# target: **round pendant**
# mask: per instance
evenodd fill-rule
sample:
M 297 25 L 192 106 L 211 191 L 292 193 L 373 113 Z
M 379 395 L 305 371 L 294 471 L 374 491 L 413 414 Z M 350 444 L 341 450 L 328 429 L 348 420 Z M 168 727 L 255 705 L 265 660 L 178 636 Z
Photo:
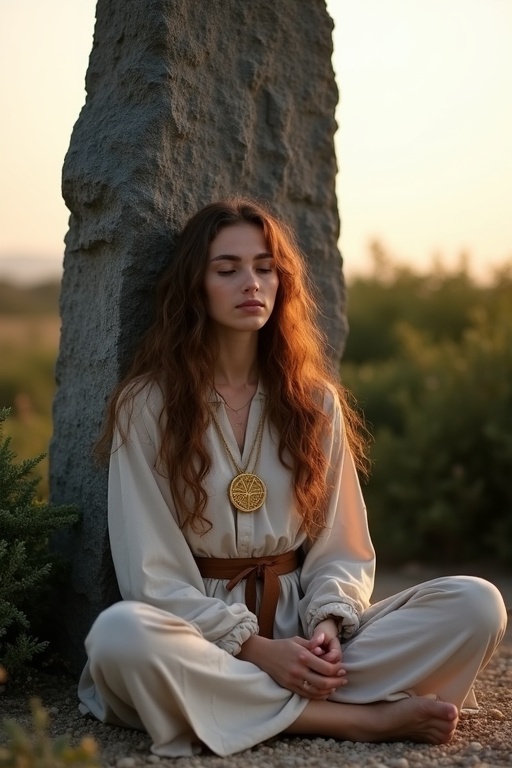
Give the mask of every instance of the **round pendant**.
M 265 500 L 267 491 L 265 484 L 257 475 L 250 473 L 241 473 L 232 480 L 229 487 L 229 497 L 231 502 L 238 511 L 245 512 L 251 512 L 260 508 L 263 504 Z

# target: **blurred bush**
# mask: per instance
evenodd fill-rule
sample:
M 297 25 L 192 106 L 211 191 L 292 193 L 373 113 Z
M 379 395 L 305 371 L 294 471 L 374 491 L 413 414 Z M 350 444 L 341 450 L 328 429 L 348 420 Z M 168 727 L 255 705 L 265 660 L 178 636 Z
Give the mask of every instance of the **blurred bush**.
M 14 719 L 6 719 L 0 724 L 7 735 L 8 740 L 6 746 L 0 746 L 0 768 L 66 768 L 70 766 L 85 768 L 97 768 L 101 765 L 98 746 L 93 737 L 84 737 L 77 746 L 72 746 L 69 735 L 64 735 L 52 740 L 49 735 L 50 718 L 49 713 L 38 698 L 31 698 L 30 703 L 32 715 L 32 727 L 31 731 L 23 729 Z M 0 666 L 0 684 L 2 681 L 2 670 Z
M 411 561 L 455 563 L 484 562 L 510 567 L 512 560 L 512 431 L 512 282 L 510 269 L 502 269 L 488 286 L 479 286 L 470 279 L 465 269 L 452 275 L 439 271 L 424 277 L 388 264 L 383 274 L 358 279 L 350 296 L 352 346 L 342 365 L 342 380 L 354 393 L 364 412 L 375 440 L 372 450 L 373 472 L 365 493 L 369 511 L 370 525 L 380 560 L 394 565 Z M 364 318 L 362 332 L 357 319 Z
M 490 318 L 497 317 L 501 307 L 510 307 L 512 303 L 512 262 L 492 272 L 488 285 L 477 283 L 470 274 L 468 257 L 463 255 L 457 268 L 449 271 L 435 261 L 427 273 L 419 273 L 410 267 L 394 262 L 378 242 L 371 244 L 372 269 L 369 275 L 356 277 L 349 283 L 348 312 L 350 331 L 343 361 L 358 363 L 388 359 L 401 354 L 400 326 L 404 322 L 421 331 L 433 341 L 451 340 L 459 343 L 467 327 L 472 325 L 475 308 L 486 309 Z

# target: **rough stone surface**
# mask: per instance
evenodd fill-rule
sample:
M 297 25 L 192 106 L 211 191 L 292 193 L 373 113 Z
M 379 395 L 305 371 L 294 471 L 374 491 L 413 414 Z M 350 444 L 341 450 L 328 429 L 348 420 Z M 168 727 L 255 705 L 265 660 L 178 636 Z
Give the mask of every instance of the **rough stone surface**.
M 82 639 L 98 611 L 117 598 L 106 532 L 106 471 L 94 465 L 90 452 L 99 430 L 107 396 L 120 376 L 133 345 L 150 320 L 153 285 L 165 262 L 172 257 L 173 240 L 187 218 L 204 204 L 228 194 L 241 193 L 267 200 L 295 227 L 319 291 L 326 332 L 335 355 L 340 356 L 346 332 L 341 258 L 336 245 L 339 226 L 335 197 L 334 112 L 337 96 L 331 63 L 331 21 L 322 0 L 258 0 L 254 2 L 177 0 L 99 0 L 93 49 L 86 80 L 87 100 L 74 129 L 63 172 L 63 193 L 71 215 L 67 237 L 61 302 L 62 338 L 57 370 L 58 390 L 54 406 L 54 437 L 51 448 L 51 493 L 55 503 L 78 503 L 84 517 L 79 532 L 60 538 L 59 547 L 73 557 L 72 598 L 63 601 L 67 621 L 63 640 L 70 650 L 75 669 L 82 665 Z

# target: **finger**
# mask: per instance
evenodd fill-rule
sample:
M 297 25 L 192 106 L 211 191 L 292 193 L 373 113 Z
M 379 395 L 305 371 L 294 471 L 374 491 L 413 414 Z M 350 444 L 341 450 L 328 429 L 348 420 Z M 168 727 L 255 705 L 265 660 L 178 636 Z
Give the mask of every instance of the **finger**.
M 324 652 L 325 648 L 324 646 L 325 638 L 323 634 L 312 637 L 308 642 L 308 647 L 310 651 L 314 653 L 318 653 L 318 651 Z
M 332 663 L 340 663 L 342 659 L 341 651 L 333 648 L 326 653 L 322 655 L 323 660 Z
M 309 669 L 313 672 L 326 677 L 332 676 L 336 676 L 341 668 L 341 663 L 331 663 L 322 658 L 318 657 L 312 653 L 304 653 L 299 656 L 299 660 Z M 308 677 L 305 674 L 304 677 Z
M 325 651 L 321 649 L 316 649 L 312 651 L 314 655 L 332 664 L 339 664 L 342 660 L 342 656 L 340 650 L 333 649 Z
M 314 682 L 310 682 L 309 680 L 304 680 L 297 691 L 301 696 L 313 699 L 326 699 L 339 688 L 346 684 L 346 680 L 338 678 L 339 679 L 313 678 Z
M 306 681 L 304 681 L 298 692 L 303 698 L 307 698 L 311 700 L 326 700 L 330 694 L 336 690 L 334 688 L 329 691 L 323 691 Z
M 309 640 L 304 637 L 299 636 L 295 636 L 293 639 L 293 641 L 306 646 L 309 644 L 310 640 Z
M 306 698 L 312 701 L 327 701 L 334 691 L 327 693 L 322 692 L 315 689 L 312 686 L 309 692 L 299 692 L 302 698 Z
M 339 677 L 335 678 L 320 678 L 317 680 L 313 679 L 312 687 L 316 689 L 320 695 L 327 696 L 339 689 L 344 687 L 347 683 L 346 677 Z

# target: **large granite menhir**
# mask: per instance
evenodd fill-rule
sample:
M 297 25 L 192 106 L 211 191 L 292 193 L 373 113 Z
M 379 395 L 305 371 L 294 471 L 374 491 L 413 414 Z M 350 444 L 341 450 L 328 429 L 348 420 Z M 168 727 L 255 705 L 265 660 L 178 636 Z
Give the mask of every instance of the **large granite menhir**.
M 206 203 L 235 192 L 269 200 L 296 229 L 319 292 L 329 340 L 336 357 L 341 354 L 346 332 L 341 258 L 336 246 L 339 226 L 335 195 L 334 116 L 337 93 L 331 63 L 331 21 L 322 0 L 212 0 L 206 3 L 195 0 L 99 0 L 93 48 L 86 79 L 87 101 L 74 128 L 63 171 L 63 195 L 71 214 L 67 236 L 61 301 L 62 335 L 57 371 L 58 390 L 54 405 L 54 436 L 51 448 L 51 492 L 54 503 L 78 503 L 83 516 L 79 530 L 60 540 L 59 546 L 73 561 L 72 582 L 64 599 L 64 645 L 75 669 L 84 661 L 83 637 L 98 612 L 118 597 L 110 559 L 106 518 L 106 469 L 96 465 L 90 452 L 101 425 L 106 399 L 120 376 L 135 342 L 150 321 L 153 286 L 164 264 L 172 257 L 173 240 L 187 218 Z

